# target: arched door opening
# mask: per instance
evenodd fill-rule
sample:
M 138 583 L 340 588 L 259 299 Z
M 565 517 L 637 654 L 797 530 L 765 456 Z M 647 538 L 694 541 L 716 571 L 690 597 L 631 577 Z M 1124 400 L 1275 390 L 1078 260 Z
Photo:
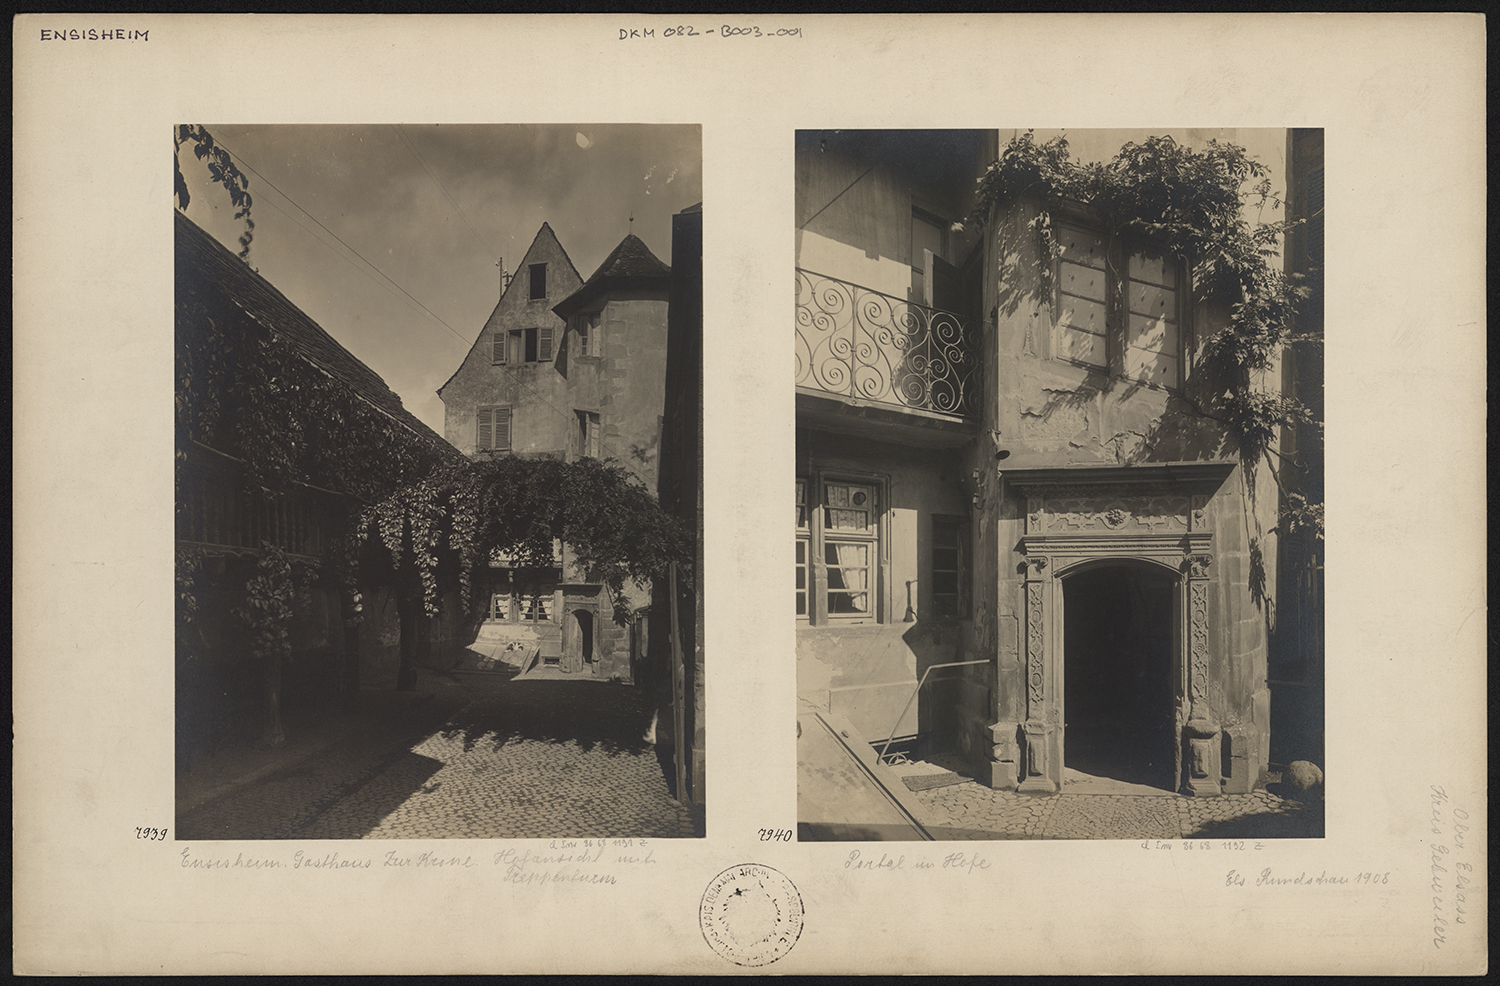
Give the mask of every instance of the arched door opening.
M 1064 766 L 1089 775 L 1172 790 L 1177 788 L 1177 715 L 1179 666 L 1175 628 L 1177 581 L 1173 574 L 1149 565 L 1124 563 L 1086 569 L 1063 578 L 1064 708 Z
M 573 670 L 581 671 L 586 669 L 591 673 L 597 673 L 597 665 L 594 658 L 593 623 L 593 615 L 589 610 L 577 609 L 571 612 L 571 656 L 576 655 Z

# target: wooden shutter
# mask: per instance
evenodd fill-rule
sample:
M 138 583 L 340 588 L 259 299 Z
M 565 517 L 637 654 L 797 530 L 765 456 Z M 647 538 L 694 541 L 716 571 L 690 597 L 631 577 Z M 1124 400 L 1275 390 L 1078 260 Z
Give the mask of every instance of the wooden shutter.
M 477 439 L 476 444 L 479 449 L 494 448 L 493 436 L 492 417 L 492 411 L 487 408 L 480 408 L 477 413 Z
M 502 331 L 497 331 L 493 334 L 492 341 L 492 363 L 497 364 L 503 364 L 507 362 L 507 357 L 506 334 Z
M 506 407 L 493 409 L 494 448 L 501 450 L 508 450 L 512 447 L 511 428 L 512 408 Z
M 550 361 L 553 357 L 553 327 L 545 326 L 538 329 L 538 360 L 543 361 Z

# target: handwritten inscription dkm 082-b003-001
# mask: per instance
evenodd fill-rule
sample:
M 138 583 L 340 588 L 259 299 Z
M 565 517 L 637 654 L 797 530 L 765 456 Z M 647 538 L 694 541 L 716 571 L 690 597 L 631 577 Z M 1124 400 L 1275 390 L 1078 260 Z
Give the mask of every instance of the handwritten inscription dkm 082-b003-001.
M 678 25 L 662 28 L 618 28 L 620 41 L 634 40 L 679 39 L 694 38 L 803 38 L 801 27 L 783 27 L 775 28 L 752 25 L 732 25 L 725 24 L 713 26 Z

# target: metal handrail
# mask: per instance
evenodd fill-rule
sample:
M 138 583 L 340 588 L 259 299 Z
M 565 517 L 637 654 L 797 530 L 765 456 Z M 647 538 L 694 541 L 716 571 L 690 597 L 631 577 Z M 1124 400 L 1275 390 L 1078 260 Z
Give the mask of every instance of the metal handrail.
M 892 730 L 880 752 L 879 759 L 883 762 L 887 751 L 901 722 L 931 671 L 940 668 L 976 665 L 989 663 L 987 659 L 959 662 L 949 662 L 930 665 L 923 673 L 907 702 L 893 725 Z

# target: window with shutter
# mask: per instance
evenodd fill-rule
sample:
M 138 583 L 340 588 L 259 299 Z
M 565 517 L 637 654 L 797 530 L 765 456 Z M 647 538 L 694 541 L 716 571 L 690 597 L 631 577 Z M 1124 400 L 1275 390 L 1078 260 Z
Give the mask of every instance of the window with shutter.
M 550 361 L 553 357 L 553 327 L 545 326 L 538 329 L 538 360 L 543 361 Z
M 505 364 L 507 361 L 507 335 L 505 332 L 497 331 L 493 333 L 492 344 L 492 364 Z
M 493 412 L 494 424 L 494 448 L 501 450 L 509 450 L 512 446 L 512 409 L 509 407 L 495 408 Z
M 1053 357 L 1099 371 L 1161 388 L 1181 385 L 1186 316 L 1186 276 L 1183 263 L 1147 246 L 1109 241 L 1101 231 L 1066 225 L 1055 227 L 1059 251 L 1055 268 L 1056 312 Z
M 529 328 L 525 330 L 525 341 L 524 360 L 529 363 L 537 361 L 538 347 L 538 330 L 535 328 Z
M 936 516 L 932 517 L 932 536 L 930 544 L 933 616 L 953 618 L 966 615 L 968 594 L 967 523 L 963 517 Z
M 575 317 L 575 328 L 579 341 L 578 351 L 580 356 L 593 357 L 598 355 L 600 340 L 599 335 L 600 313 L 584 313 Z
M 480 449 L 488 449 L 493 448 L 492 410 L 486 408 L 482 408 L 477 411 L 477 431 L 476 446 Z
M 476 413 L 477 421 L 476 448 L 480 449 L 499 450 L 511 450 L 512 410 L 509 406 L 487 406 L 478 408 Z

